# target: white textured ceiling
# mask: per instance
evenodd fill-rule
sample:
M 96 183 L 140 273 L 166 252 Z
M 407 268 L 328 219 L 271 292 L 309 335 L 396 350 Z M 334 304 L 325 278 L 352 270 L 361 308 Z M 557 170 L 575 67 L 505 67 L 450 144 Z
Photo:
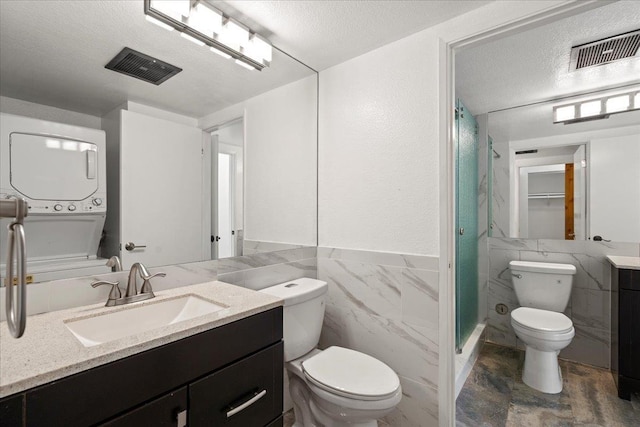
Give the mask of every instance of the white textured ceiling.
M 640 29 L 640 1 L 633 0 L 613 3 L 527 31 L 465 50 L 456 54 L 456 93 L 474 115 L 575 94 L 640 82 L 640 58 L 630 59 L 615 63 L 569 72 L 570 47 L 630 31 Z
M 230 15 L 236 17 L 251 28 L 267 37 L 272 43 L 311 67 L 319 71 L 340 63 L 374 49 L 482 6 L 491 2 L 478 0 L 465 1 L 461 0 L 450 1 L 352 0 L 242 1 L 209 1 L 215 6 Z
M 266 91 L 314 73 L 284 53 L 275 52 L 271 67 L 260 72 L 244 70 L 237 65 L 183 39 L 174 32 L 170 33 L 145 21 L 142 0 L 43 1 L 0 0 L 0 95 L 95 115 L 102 115 L 128 99 L 195 117 L 200 117 Z M 219 8 L 270 39 L 274 45 L 317 70 L 321 70 L 385 44 L 488 3 L 484 1 L 256 1 L 223 2 L 211 1 Z M 125 46 L 183 68 L 182 72 L 158 86 L 108 70 L 103 67 Z

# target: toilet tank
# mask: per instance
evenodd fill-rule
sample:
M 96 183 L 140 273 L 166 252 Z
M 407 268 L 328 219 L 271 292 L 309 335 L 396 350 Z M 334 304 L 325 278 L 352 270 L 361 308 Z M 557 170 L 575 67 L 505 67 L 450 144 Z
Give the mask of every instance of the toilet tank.
M 324 318 L 325 304 L 325 299 L 328 288 L 327 282 L 308 278 L 301 278 L 263 289 L 259 291 L 284 299 L 283 316 L 284 356 L 286 361 L 294 360 L 314 349 L 318 344 Z
M 509 264 L 515 292 L 520 306 L 536 308 L 558 312 L 563 312 L 567 306 L 571 293 L 573 277 L 576 273 L 576 267 L 570 264 L 564 264 L 520 261 L 511 261 Z

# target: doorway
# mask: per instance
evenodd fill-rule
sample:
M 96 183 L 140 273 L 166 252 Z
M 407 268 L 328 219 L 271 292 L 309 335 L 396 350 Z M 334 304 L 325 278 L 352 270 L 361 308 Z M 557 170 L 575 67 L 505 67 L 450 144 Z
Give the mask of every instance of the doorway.
M 218 127 L 212 131 L 211 168 L 211 251 L 212 259 L 219 259 L 243 255 L 243 176 L 244 150 L 244 134 L 242 118 L 238 118 Z

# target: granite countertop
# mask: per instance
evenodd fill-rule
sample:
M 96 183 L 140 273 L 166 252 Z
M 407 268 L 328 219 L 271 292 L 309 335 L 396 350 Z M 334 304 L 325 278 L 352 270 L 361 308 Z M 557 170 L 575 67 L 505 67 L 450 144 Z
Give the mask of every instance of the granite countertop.
M 620 256 L 607 256 L 607 258 L 611 264 L 620 269 L 627 269 L 640 270 L 640 257 Z
M 0 398 L 74 374 L 147 350 L 164 345 L 213 328 L 283 305 L 283 301 L 276 297 L 218 281 L 204 283 L 156 292 L 155 298 L 141 302 L 115 307 L 104 307 L 104 303 L 28 316 L 25 334 L 18 340 L 11 336 L 5 321 L 0 323 Z M 135 335 L 122 338 L 92 347 L 84 347 L 66 327 L 64 322 L 71 319 L 95 316 L 117 310 L 123 310 L 141 305 L 151 304 L 183 295 L 195 295 L 228 308 L 209 314 Z

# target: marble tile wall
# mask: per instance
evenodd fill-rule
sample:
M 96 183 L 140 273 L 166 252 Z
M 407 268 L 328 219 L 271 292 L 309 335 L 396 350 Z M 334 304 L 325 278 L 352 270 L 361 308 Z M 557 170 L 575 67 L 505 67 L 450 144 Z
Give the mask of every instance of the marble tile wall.
M 317 257 L 318 278 L 328 282 L 329 287 L 324 324 L 320 342 L 320 348 L 338 345 L 354 349 L 371 355 L 386 363 L 399 375 L 403 389 L 403 398 L 396 410 L 384 420 L 392 426 L 414 426 L 437 425 L 438 415 L 438 284 L 439 278 L 437 257 L 420 256 L 319 247 Z
M 488 203 L 491 199 L 488 196 L 489 187 L 488 180 L 489 156 L 493 154 L 489 152 L 488 143 L 488 115 L 484 114 L 477 117 L 479 137 L 478 152 L 478 223 L 477 227 L 478 235 L 478 319 L 479 323 L 484 323 L 488 315 L 487 308 L 488 284 L 488 251 L 487 247 L 488 227 Z
M 251 255 L 259 253 L 278 251 L 293 249 L 304 248 L 304 245 L 299 245 L 283 243 L 249 240 L 243 240 L 242 243 L 243 251 L 243 255 Z
M 491 174 L 492 184 L 492 209 L 491 236 L 496 237 L 508 237 L 510 234 L 510 188 L 509 145 L 509 141 L 502 141 L 493 139 L 493 149 L 498 154 L 492 159 L 493 167 L 493 173 Z
M 581 241 L 488 238 L 489 260 L 489 281 L 488 308 L 489 316 L 486 341 L 510 347 L 525 348 L 517 338 L 510 324 L 510 315 L 499 315 L 495 309 L 496 304 L 505 303 L 511 311 L 519 306 L 513 287 L 508 266 L 509 261 L 515 260 L 565 263 L 574 265 L 577 269 L 570 301 L 565 313 L 572 319 L 576 334 L 571 344 L 561 352 L 559 357 L 578 362 L 606 368 L 610 368 L 610 267 L 605 255 L 640 256 L 640 243 L 621 243 Z
M 301 247 L 301 248 L 249 255 L 218 260 L 218 280 L 256 290 L 302 277 L 317 278 L 316 263 L 317 248 L 313 247 Z

